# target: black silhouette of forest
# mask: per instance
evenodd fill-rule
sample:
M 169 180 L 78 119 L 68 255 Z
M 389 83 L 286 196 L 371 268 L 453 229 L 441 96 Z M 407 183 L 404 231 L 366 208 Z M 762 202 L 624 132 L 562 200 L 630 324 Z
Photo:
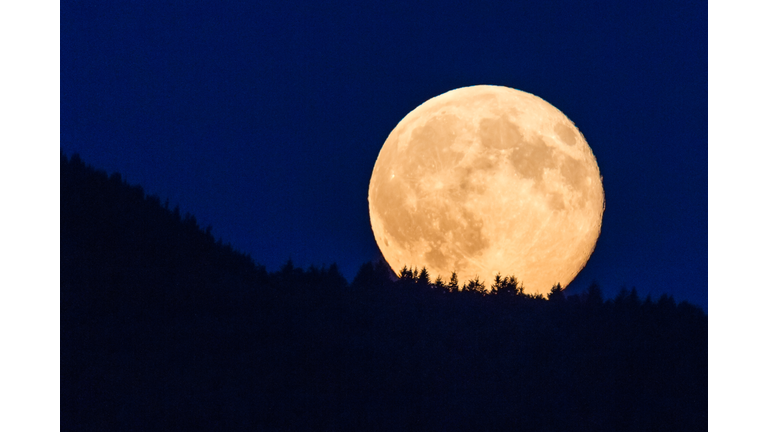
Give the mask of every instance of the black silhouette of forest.
M 636 290 L 622 290 L 615 298 L 605 299 L 596 283 L 582 294 L 572 295 L 555 287 L 548 297 L 524 295 L 514 278 L 500 278 L 487 286 L 476 280 L 459 289 L 457 281 L 432 279 L 426 269 L 403 269 L 398 279 L 383 262 L 363 264 L 350 284 L 336 266 L 297 268 L 289 260 L 279 271 L 271 272 L 200 227 L 194 217 L 114 175 L 87 166 L 76 154 L 70 158 L 61 153 L 61 425 L 63 431 L 366 430 L 493 431 L 702 431 L 707 429 L 707 318 L 701 308 L 663 295 L 656 300 L 639 298 Z

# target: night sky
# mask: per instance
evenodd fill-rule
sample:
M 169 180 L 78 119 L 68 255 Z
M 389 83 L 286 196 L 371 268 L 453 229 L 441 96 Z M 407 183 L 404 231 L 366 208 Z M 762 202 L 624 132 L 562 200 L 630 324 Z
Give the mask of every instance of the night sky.
M 298 266 L 337 264 L 350 281 L 362 263 L 381 257 L 369 223 L 367 193 L 369 180 L 380 148 L 395 125 L 421 102 L 455 88 L 480 84 L 501 85 L 533 93 L 560 109 L 581 131 L 591 147 L 603 177 L 607 205 L 595 253 L 568 290 L 578 292 L 595 280 L 611 297 L 623 285 L 655 298 L 664 292 L 707 309 L 707 2 L 677 1 L 623 2 L 437 2 L 234 2 L 225 0 L 212 2 L 61 2 L 60 93 L 60 147 L 68 157 L 77 152 L 85 162 L 110 173 L 119 172 L 130 182 L 196 216 L 201 227 L 213 225 L 213 233 L 273 271 L 290 259 Z

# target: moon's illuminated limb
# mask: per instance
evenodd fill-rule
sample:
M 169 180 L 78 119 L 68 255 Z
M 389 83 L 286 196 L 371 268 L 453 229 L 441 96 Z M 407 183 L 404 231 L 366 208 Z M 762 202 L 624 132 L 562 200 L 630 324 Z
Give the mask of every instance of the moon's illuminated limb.
M 547 293 L 556 282 L 566 287 L 584 266 L 592 253 L 599 235 L 604 207 L 604 196 L 600 174 L 593 154 L 580 132 L 559 110 L 534 95 L 500 86 L 474 86 L 453 90 L 429 100 L 412 111 L 395 127 L 382 147 L 374 168 L 369 188 L 369 208 L 373 232 L 384 257 L 396 272 L 404 266 L 427 267 L 433 276 L 440 275 L 445 279 L 455 270 L 462 282 L 478 276 L 489 285 L 496 274 L 515 275 L 529 293 Z

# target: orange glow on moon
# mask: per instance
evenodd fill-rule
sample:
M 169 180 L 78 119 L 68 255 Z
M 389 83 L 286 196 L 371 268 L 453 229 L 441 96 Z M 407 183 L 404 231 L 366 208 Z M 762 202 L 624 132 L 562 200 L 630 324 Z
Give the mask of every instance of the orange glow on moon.
M 585 265 L 593 251 L 600 231 L 604 206 L 602 181 L 594 155 L 581 133 L 563 113 L 535 95 L 504 87 L 482 85 L 456 89 L 430 99 L 405 116 L 390 134 L 380 151 L 371 178 L 368 197 L 371 223 L 376 241 L 386 261 L 397 272 L 404 266 L 428 269 L 433 278 L 440 274 L 446 281 L 454 270 L 462 283 L 477 276 L 489 286 L 496 274 L 516 276 L 529 294 L 548 293 L 557 282 L 566 287 Z

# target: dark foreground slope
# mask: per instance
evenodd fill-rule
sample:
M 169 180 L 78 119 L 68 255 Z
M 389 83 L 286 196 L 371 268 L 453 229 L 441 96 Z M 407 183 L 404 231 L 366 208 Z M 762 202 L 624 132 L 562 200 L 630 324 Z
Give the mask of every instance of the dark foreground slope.
M 272 274 L 200 229 L 193 218 L 171 210 L 139 188 L 62 156 L 61 173 L 61 423 L 63 431 L 234 430 L 469 430 L 656 431 L 707 430 L 707 320 L 701 309 L 663 296 L 657 301 L 641 301 L 633 290 L 605 302 L 596 286 L 582 296 L 553 295 L 550 300 L 529 298 L 513 288 L 490 296 L 474 291 L 453 292 L 412 276 L 394 282 L 384 265 L 365 264 L 350 285 L 335 267 L 303 270 L 289 265 Z

